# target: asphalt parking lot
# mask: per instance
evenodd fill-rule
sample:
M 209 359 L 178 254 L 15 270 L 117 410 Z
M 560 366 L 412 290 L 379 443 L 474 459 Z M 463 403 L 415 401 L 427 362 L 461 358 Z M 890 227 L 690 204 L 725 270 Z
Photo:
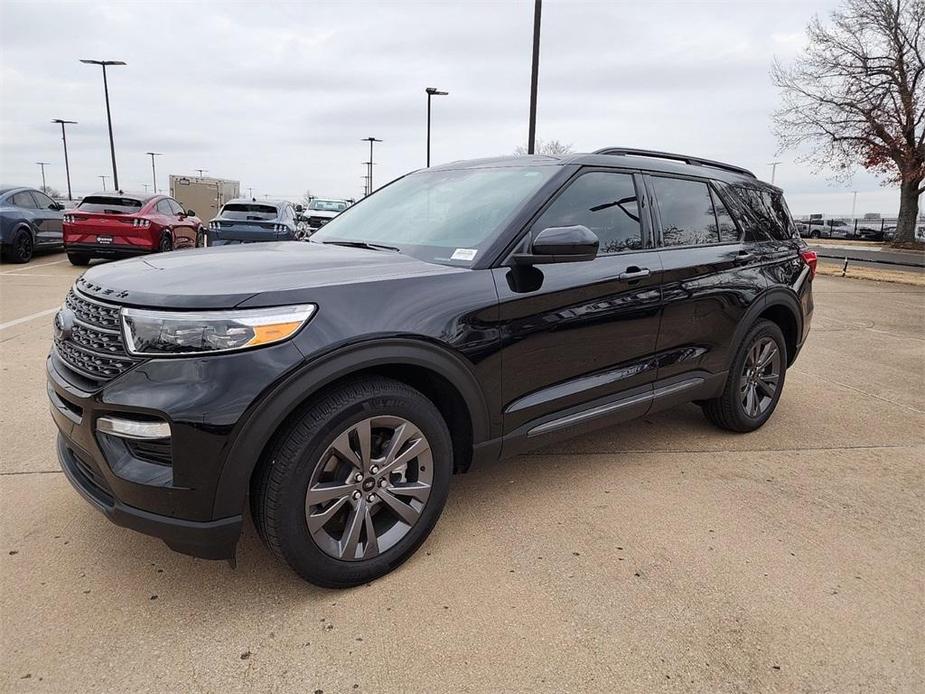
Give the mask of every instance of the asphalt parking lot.
M 404 567 L 369 586 L 346 591 L 322 590 L 304 583 L 270 556 L 249 526 L 239 546 L 237 568 L 175 554 L 160 542 L 111 525 L 76 494 L 58 470 L 44 384 L 44 361 L 51 335 L 51 316 L 79 271 L 55 253 L 24 266 L 0 265 L 0 568 L 1 690 L 6 691 L 654 691 L 923 691 L 925 674 L 925 287 L 821 277 L 815 281 L 816 313 L 808 345 L 788 376 L 781 405 L 767 427 L 749 435 L 731 435 L 712 428 L 693 404 L 457 477 L 444 516 L 425 546 Z

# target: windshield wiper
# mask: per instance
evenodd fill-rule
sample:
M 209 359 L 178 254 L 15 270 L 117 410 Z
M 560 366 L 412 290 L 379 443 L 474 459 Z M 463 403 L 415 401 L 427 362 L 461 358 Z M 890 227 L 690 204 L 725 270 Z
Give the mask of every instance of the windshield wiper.
M 321 241 L 322 244 L 338 245 L 342 246 L 368 249 L 371 250 L 386 250 L 401 253 L 400 249 L 396 247 L 364 241 L 329 240 L 331 241 Z

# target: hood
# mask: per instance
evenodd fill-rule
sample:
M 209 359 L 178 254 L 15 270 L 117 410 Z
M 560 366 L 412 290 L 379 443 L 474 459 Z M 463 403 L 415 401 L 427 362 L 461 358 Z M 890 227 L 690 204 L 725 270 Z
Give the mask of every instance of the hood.
M 98 299 L 136 306 L 187 309 L 232 308 L 246 301 L 249 308 L 310 301 L 312 288 L 463 272 L 469 270 L 429 263 L 399 253 L 302 242 L 269 242 L 161 253 L 95 266 L 87 271 L 77 282 L 80 291 Z

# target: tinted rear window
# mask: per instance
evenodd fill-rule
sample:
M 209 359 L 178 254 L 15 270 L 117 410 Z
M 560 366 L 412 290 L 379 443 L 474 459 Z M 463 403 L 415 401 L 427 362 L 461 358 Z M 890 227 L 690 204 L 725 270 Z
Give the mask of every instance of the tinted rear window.
M 269 205 L 238 203 L 226 204 L 221 213 L 222 217 L 235 220 L 255 221 L 276 219 L 278 215 L 277 207 Z
M 79 204 L 77 209 L 87 212 L 105 213 L 112 214 L 131 214 L 140 211 L 142 204 L 140 200 L 122 197 L 94 196 L 88 196 Z
M 775 191 L 760 190 L 741 186 L 733 186 L 736 196 L 743 206 L 750 223 L 751 231 L 755 240 L 764 240 L 768 239 L 785 240 L 796 236 L 796 229 L 782 194 Z

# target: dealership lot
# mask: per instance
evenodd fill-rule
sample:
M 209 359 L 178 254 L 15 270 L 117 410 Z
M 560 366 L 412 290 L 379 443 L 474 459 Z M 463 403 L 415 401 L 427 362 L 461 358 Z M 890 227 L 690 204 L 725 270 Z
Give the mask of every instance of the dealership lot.
M 58 470 L 44 384 L 44 361 L 51 335 L 51 315 L 78 272 L 59 254 L 38 256 L 29 266 L 0 265 L 0 505 L 0 613 L 3 653 L 0 689 L 12 690 L 307 691 L 418 691 L 503 690 L 920 691 L 925 685 L 925 585 L 925 514 L 925 287 L 817 277 L 813 333 L 788 379 L 778 411 L 762 430 L 738 437 L 710 427 L 696 406 L 686 406 L 456 477 L 446 512 L 428 542 L 404 567 L 369 586 L 341 592 L 313 588 L 272 559 L 249 525 L 238 549 L 238 569 L 175 554 L 158 541 L 113 526 L 77 495 Z

